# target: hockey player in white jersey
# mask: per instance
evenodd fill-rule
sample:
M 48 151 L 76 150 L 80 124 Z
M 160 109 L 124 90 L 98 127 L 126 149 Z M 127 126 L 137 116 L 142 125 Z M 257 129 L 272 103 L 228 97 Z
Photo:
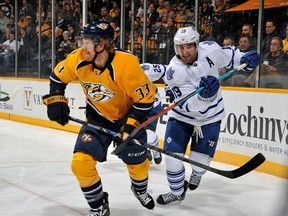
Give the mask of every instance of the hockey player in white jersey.
M 150 145 L 154 146 L 159 148 L 159 139 L 157 134 L 156 131 L 158 123 L 158 119 L 156 119 L 150 123 L 146 126 L 147 140 L 147 144 Z M 150 113 L 148 118 L 153 116 L 162 111 L 162 104 L 160 99 L 160 95 L 156 86 L 156 94 L 154 104 L 152 109 Z M 147 157 L 150 160 L 148 161 L 152 161 L 153 158 L 156 165 L 160 164 L 162 161 L 162 157 L 161 153 L 154 150 L 148 150 Z
M 165 89 L 166 95 L 170 96 L 170 102 L 174 102 L 203 86 L 204 90 L 197 95 L 188 99 L 182 106 L 177 106 L 169 112 L 169 119 L 167 123 L 164 144 L 164 150 L 173 152 L 183 156 L 191 138 L 191 144 L 189 158 L 209 166 L 214 155 L 216 148 L 220 131 L 220 125 L 224 115 L 224 105 L 219 82 L 217 78 L 219 68 L 228 67 L 226 68 L 235 67 L 247 62 L 248 66 L 243 70 L 250 72 L 259 65 L 260 57 L 258 53 L 254 50 L 244 54 L 228 47 L 222 48 L 215 42 L 211 41 L 207 41 L 199 43 L 199 34 L 194 27 L 183 27 L 178 30 L 174 37 L 174 46 L 176 55 L 171 60 L 169 65 L 153 64 L 146 63 L 142 65 L 142 69 L 151 76 L 162 78 L 167 86 Z M 199 185 L 201 178 L 206 171 L 202 168 L 192 165 L 192 172 L 188 183 L 185 179 L 185 169 L 183 161 L 165 155 L 166 173 L 170 189 L 169 193 L 161 194 L 157 199 L 157 203 L 161 205 L 176 204 L 184 200 L 187 188 L 192 190 L 196 189 Z
M 147 144 L 150 145 L 154 146 L 159 148 L 159 140 L 158 136 L 156 132 L 158 121 L 158 119 L 156 119 L 150 123 L 146 126 L 147 140 Z M 162 108 L 161 97 L 160 99 L 160 94 L 156 86 L 155 85 L 156 91 L 155 99 L 154 103 L 153 108 L 150 113 L 148 118 L 153 116 L 160 112 L 161 112 Z M 148 150 L 147 157 L 151 162 L 154 157 L 154 160 L 155 164 L 160 164 L 162 161 L 162 154 L 154 150 Z M 153 73 L 148 72 L 150 71 L 145 70 L 145 65 L 144 63 L 144 68 L 142 68 L 149 79 L 152 82 L 159 80 L 159 79 L 160 78 Z M 142 67 L 142 63 L 141 66 Z

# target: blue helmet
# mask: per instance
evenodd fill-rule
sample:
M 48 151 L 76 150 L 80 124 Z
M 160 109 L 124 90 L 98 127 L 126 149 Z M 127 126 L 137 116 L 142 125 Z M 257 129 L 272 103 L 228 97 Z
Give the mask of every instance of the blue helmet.
M 111 27 L 109 23 L 101 21 L 97 21 L 97 22 L 92 21 L 92 22 L 84 26 L 82 30 L 81 31 L 81 36 L 84 37 L 93 38 L 96 44 L 97 43 L 98 43 L 100 38 L 108 39 L 108 40 L 112 41 L 114 38 L 114 31 L 112 27 Z

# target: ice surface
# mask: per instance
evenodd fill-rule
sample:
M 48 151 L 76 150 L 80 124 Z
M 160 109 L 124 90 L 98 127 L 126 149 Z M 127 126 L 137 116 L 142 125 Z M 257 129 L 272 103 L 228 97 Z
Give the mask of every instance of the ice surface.
M 76 180 L 70 169 L 70 163 L 74 144 L 77 134 L 41 127 L 0 119 L 0 216 L 76 216 L 85 215 L 89 209 Z M 194 191 L 188 191 L 185 199 L 180 205 L 164 207 L 157 205 L 154 210 L 146 210 L 133 195 L 130 189 L 130 182 L 125 166 L 116 156 L 109 154 L 107 162 L 98 164 L 98 168 L 103 184 L 104 190 L 109 193 L 111 216 L 172 216 L 176 215 L 183 216 L 282 216 L 288 216 L 288 211 L 284 207 L 287 203 L 287 180 L 254 171 L 236 179 L 229 179 L 207 171 L 198 189 Z M 149 190 L 155 201 L 159 194 L 168 192 L 168 185 L 166 180 L 164 163 L 159 165 L 151 164 L 149 184 Z M 212 162 L 211 166 L 227 170 L 234 169 L 235 167 L 216 162 Z M 185 163 L 186 171 L 186 179 L 188 179 L 191 171 L 190 165 Z

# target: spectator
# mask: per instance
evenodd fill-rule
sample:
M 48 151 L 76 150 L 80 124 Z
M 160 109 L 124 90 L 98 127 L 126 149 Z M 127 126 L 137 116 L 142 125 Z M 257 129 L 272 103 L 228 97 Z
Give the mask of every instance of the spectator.
M 5 2 L 1 3 L 0 4 L 0 10 L 2 10 L 7 18 L 11 17 L 11 15 L 14 15 L 14 8 L 12 4 L 11 5 L 10 0 L 5 0 Z
M 133 54 L 137 56 L 139 60 L 141 59 L 142 51 L 143 41 L 139 34 L 140 33 L 136 30 L 135 29 L 133 33 L 134 45 L 133 49 Z M 128 47 L 126 48 L 130 51 L 132 51 L 132 46 L 131 48 L 132 42 L 132 38 L 131 36 L 128 42 Z
M 15 20 L 13 14 L 9 19 L 9 23 L 5 26 L 9 28 L 14 32 L 15 32 Z
M 9 40 L 5 41 L 2 45 L 1 43 L 0 46 L 3 50 L 0 54 L 0 65 L 3 67 L 2 70 L 8 70 L 10 65 L 14 62 L 14 58 L 15 52 L 19 50 L 20 45 L 19 41 L 17 46 L 16 44 L 15 35 L 12 33 L 8 36 L 10 36 Z
M 158 18 L 156 24 L 156 28 L 154 32 L 155 36 L 155 40 L 156 42 L 157 48 L 165 48 L 166 36 L 167 30 L 162 24 L 162 19 L 160 18 Z
M 59 1 L 55 1 L 55 5 L 54 9 L 55 13 L 55 15 L 57 18 L 59 14 L 63 14 L 63 8 L 62 4 L 60 5 Z M 52 11 L 52 5 L 49 4 L 47 9 L 48 13 L 50 11 Z
M 156 47 L 156 44 L 154 35 L 152 31 L 148 26 L 146 29 L 147 51 L 147 61 L 154 63 L 156 59 L 157 60 L 158 60 L 157 55 L 158 55 L 158 51 Z
M 165 1 L 164 3 L 164 7 L 163 14 L 166 13 L 168 15 L 172 8 L 171 7 L 170 1 Z M 161 14 L 160 16 L 162 16 Z
M 154 30 L 156 26 L 156 22 L 159 17 L 159 13 L 157 12 L 155 8 L 155 4 L 154 3 L 150 3 L 149 6 L 150 14 L 149 12 L 148 17 L 150 21 L 150 26 L 152 31 L 154 31 Z
M 101 13 L 100 20 L 103 21 L 107 22 L 109 23 L 113 21 L 113 18 L 108 14 L 108 10 L 106 6 L 102 7 L 101 10 L 100 15 Z
M 266 21 L 265 36 L 263 38 L 261 45 L 261 53 L 260 53 L 262 57 L 263 57 L 270 53 L 270 49 L 271 39 L 274 37 L 280 37 L 281 39 L 281 35 L 278 32 L 276 26 L 275 21 L 274 21 L 270 19 Z
M 241 35 L 239 39 L 239 43 L 238 48 L 239 48 L 241 52 L 247 52 L 251 50 L 252 50 L 251 43 L 251 37 L 249 36 L 250 35 L 245 34 Z
M 88 12 L 89 18 L 88 22 L 95 21 L 97 21 L 99 18 L 98 9 L 102 7 L 103 5 L 102 1 L 87 0 L 89 1 L 87 1 L 88 7 Z M 80 30 L 83 28 L 78 29 Z
M 282 51 L 283 46 L 282 42 L 282 38 L 278 37 L 274 37 L 271 39 L 270 48 L 270 52 L 266 54 L 263 58 L 263 62 L 260 67 L 260 81 L 259 85 L 260 87 L 271 88 L 281 88 L 285 87 L 286 88 L 288 87 L 288 83 L 283 81 L 284 75 L 283 77 L 284 73 L 287 77 L 288 58 L 286 54 Z M 256 75 L 255 70 L 248 78 L 243 85 L 248 86 L 255 87 Z
M 141 30 L 142 31 L 143 30 L 144 20 L 144 12 L 143 11 L 139 11 L 138 16 L 139 17 L 136 17 L 137 22 L 138 22 L 139 27 Z M 147 24 L 147 26 L 150 26 L 150 21 L 148 17 L 146 18 Z
M 74 4 L 77 3 L 73 0 L 65 0 L 63 1 L 64 11 L 65 9 L 65 5 L 69 5 L 69 8 L 72 10 L 70 11 L 74 11 Z
M 37 8 L 36 11 L 36 16 L 35 20 L 38 20 L 40 16 L 41 17 L 45 17 L 46 15 L 46 11 L 44 10 L 44 6 L 45 5 L 41 4 L 41 8 L 39 12 L 39 1 L 36 1 L 36 5 L 37 3 L 36 8 Z
M 242 70 L 239 70 L 238 72 L 231 75 L 230 78 L 230 85 L 233 86 L 239 87 L 243 86 L 243 82 L 250 76 L 250 73 L 248 73 Z M 238 49 L 242 52 L 245 53 L 253 49 L 251 46 L 251 39 L 249 35 L 248 34 L 244 34 L 240 36 Z
M 256 49 L 257 44 L 257 40 L 253 33 L 253 28 L 252 24 L 244 23 L 242 27 L 242 35 L 246 34 L 250 36 L 251 45 L 249 46 L 253 49 Z
M 57 62 L 58 62 L 66 58 L 68 54 L 74 50 L 74 44 L 70 39 L 70 35 L 69 31 L 64 31 L 62 35 L 63 36 L 63 40 L 60 44 L 56 54 L 56 58 Z
M 117 1 L 113 1 L 112 6 L 112 8 L 109 12 L 109 16 L 115 19 L 118 19 L 119 18 L 120 10 L 119 6 L 118 5 Z
M 213 9 L 212 19 L 213 35 L 217 40 L 217 42 L 221 41 L 222 36 L 223 32 L 223 20 L 224 6 L 222 0 L 215 0 L 215 7 Z
M 69 23 L 67 26 L 68 30 L 70 34 L 70 41 L 73 42 L 74 42 L 75 35 L 79 34 L 78 33 L 77 31 L 76 33 L 75 26 L 73 23 Z
M 74 26 L 78 26 L 78 24 L 82 15 L 82 10 L 80 2 L 76 2 L 75 4 L 75 8 L 73 14 L 73 19 L 75 22 L 74 24 L 76 25 Z
M 188 4 L 182 3 L 180 5 L 179 3 L 178 12 L 180 16 L 182 16 L 186 15 L 187 5 Z
M 191 25 L 195 26 L 195 12 L 194 8 L 190 8 L 192 9 L 187 9 L 186 12 L 187 17 L 187 21 L 189 24 L 190 25 Z
M 22 39 L 23 39 L 23 45 L 31 51 L 31 54 L 35 52 L 32 52 L 37 43 L 36 36 L 36 28 L 34 24 L 33 20 L 31 16 L 26 16 L 24 20 L 26 24 L 26 26 L 22 28 L 25 32 Z
M 79 35 L 74 35 L 74 38 L 72 47 L 74 50 L 80 48 L 79 43 L 78 45 Z
M 200 17 L 203 24 L 203 20 L 207 20 L 207 23 L 210 23 L 211 21 L 213 9 L 213 6 L 211 4 L 212 1 L 210 0 L 203 0 L 203 2 L 200 12 Z
M 27 24 L 25 20 L 26 15 L 25 14 L 24 12 L 20 12 L 20 15 L 19 13 L 20 17 L 17 24 L 20 29 L 27 26 Z
M 216 37 L 215 39 L 212 35 L 213 31 L 213 26 L 212 28 L 211 22 L 210 24 L 208 18 L 204 18 L 206 19 L 203 19 L 203 23 L 200 28 L 200 33 L 201 33 L 200 37 L 201 41 L 207 40 L 212 41 L 216 41 Z
M 286 54 L 287 56 L 288 54 L 288 25 L 287 23 L 286 30 L 286 36 L 284 40 L 282 40 L 283 46 L 283 50 Z
M 50 26 L 52 26 L 52 13 L 53 12 L 49 11 L 48 10 L 47 15 L 45 22 L 46 23 Z
M 3 10 L 0 10 L 0 36 L 3 32 L 4 33 L 6 27 L 9 22 L 9 20 L 5 15 Z
M 6 41 L 10 39 L 10 35 L 12 32 L 11 28 L 7 27 L 6 27 L 4 31 L 4 35 L 3 33 L 0 39 L 0 43 L 4 43 Z
M 120 29 L 118 25 L 117 27 L 117 23 L 113 21 L 113 22 L 110 23 L 110 24 L 114 31 L 114 43 L 117 48 L 120 48 Z
M 165 0 L 158 0 L 158 8 L 157 6 L 156 10 L 161 18 L 162 13 L 166 12 L 163 10 L 165 10 L 164 1 Z
M 169 62 L 170 60 L 175 54 L 174 49 L 174 45 L 173 40 L 174 36 L 177 31 L 177 27 L 174 24 L 174 20 L 172 18 L 168 18 L 167 25 L 167 40 L 168 50 Z
M 223 43 L 223 47 L 234 47 L 235 45 L 235 40 L 233 36 L 226 36 L 225 38 L 224 36 Z M 228 77 L 222 80 L 221 80 L 220 84 L 223 86 L 231 86 L 231 79 L 229 75 Z M 219 75 L 221 75 L 225 73 L 231 69 L 231 67 L 229 68 L 220 68 L 218 71 Z
M 60 14 L 58 14 L 57 18 L 57 22 L 56 26 L 57 26 L 62 29 L 62 33 L 63 32 L 68 30 L 67 26 L 69 22 L 70 23 L 69 21 L 65 20 L 64 16 L 61 12 Z
M 168 13 L 167 12 L 164 12 L 164 14 L 163 12 L 161 16 L 162 24 L 166 29 L 167 27 L 168 17 Z
M 69 22 L 73 22 L 74 20 L 74 11 L 72 9 L 70 4 L 65 3 L 64 5 L 64 9 L 62 15 L 63 13 L 63 17 L 65 21 Z
M 33 10 L 33 8 L 31 4 L 29 4 L 27 0 L 22 0 L 22 6 L 20 12 L 26 13 L 24 14 L 27 16 L 33 17 L 32 18 L 34 21 L 36 18 L 36 10 Z
M 55 28 L 55 42 L 56 50 L 58 50 L 60 46 L 60 44 L 63 40 L 62 31 L 63 33 L 62 29 L 57 26 Z
M 226 36 L 225 38 L 224 36 L 223 43 L 223 47 L 234 46 L 235 44 L 235 40 L 233 36 Z
M 36 20 L 36 32 L 38 39 L 40 35 L 39 33 L 41 32 L 41 37 L 42 41 L 46 42 L 52 35 L 52 31 L 51 26 L 50 26 L 46 23 L 45 22 L 45 18 L 43 17 L 42 16 L 39 24 L 39 19 Z M 41 25 L 41 30 L 40 27 L 40 23 Z

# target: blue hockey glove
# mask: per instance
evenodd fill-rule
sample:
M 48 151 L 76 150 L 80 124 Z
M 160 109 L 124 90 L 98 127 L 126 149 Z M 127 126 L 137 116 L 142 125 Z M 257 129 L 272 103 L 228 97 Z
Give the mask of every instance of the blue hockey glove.
M 260 56 L 257 52 L 256 50 L 251 50 L 253 51 L 248 51 L 248 52 L 244 54 L 240 60 L 240 64 L 246 63 L 249 65 L 244 68 L 243 67 L 243 71 L 250 73 L 259 65 L 261 60 Z
M 55 121 L 61 125 L 63 126 L 67 124 L 69 120 L 69 116 L 70 110 L 68 104 L 68 102 L 64 95 L 55 93 L 57 94 L 53 94 L 45 95 L 43 97 L 43 102 L 46 106 L 47 104 L 47 113 L 48 117 L 51 121 Z
M 202 77 L 200 83 L 200 87 L 204 87 L 203 91 L 202 91 L 198 94 L 203 98 L 210 98 L 217 94 L 218 91 L 220 86 L 220 83 L 216 77 L 212 76 L 208 76 L 206 77 Z
M 165 92 L 165 96 L 169 97 L 169 99 L 168 99 L 170 103 L 174 102 L 175 98 L 175 97 L 171 89 L 169 89 L 171 88 L 167 86 L 164 88 Z

